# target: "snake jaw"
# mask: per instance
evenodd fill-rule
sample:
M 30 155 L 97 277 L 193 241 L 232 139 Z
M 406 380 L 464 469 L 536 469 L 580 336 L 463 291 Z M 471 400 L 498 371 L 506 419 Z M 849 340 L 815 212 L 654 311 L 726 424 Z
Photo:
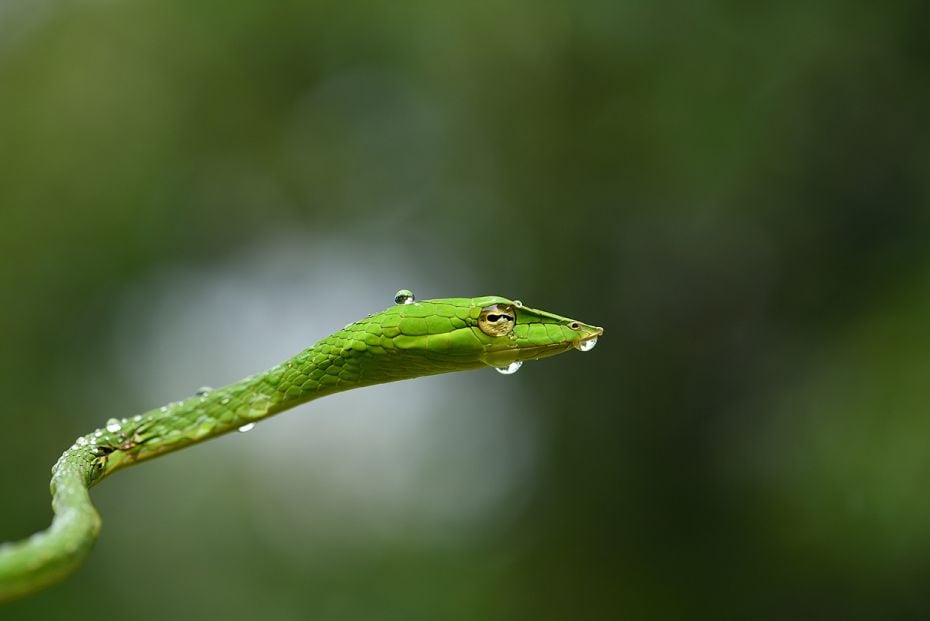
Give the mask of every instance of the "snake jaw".
M 487 351 L 480 356 L 480 360 L 490 367 L 499 368 L 514 362 L 522 362 L 532 360 L 537 360 L 557 355 L 571 349 L 572 344 L 568 342 L 558 342 L 553 344 L 523 346 L 516 348 L 512 348 Z

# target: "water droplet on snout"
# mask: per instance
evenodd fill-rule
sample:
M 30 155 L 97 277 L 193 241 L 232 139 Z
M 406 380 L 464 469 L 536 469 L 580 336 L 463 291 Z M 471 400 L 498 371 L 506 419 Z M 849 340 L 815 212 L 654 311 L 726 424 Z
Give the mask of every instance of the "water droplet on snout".
M 577 348 L 580 351 L 585 352 L 589 351 L 593 349 L 597 343 L 597 337 L 593 337 L 586 340 L 582 341 L 578 343 Z
M 203 386 L 199 388 L 198 388 L 195 393 L 196 396 L 204 396 L 211 392 L 213 388 L 209 386 Z
M 413 292 L 409 290 L 404 289 L 397 291 L 394 297 L 395 304 L 413 304 L 415 301 L 415 297 Z
M 495 368 L 499 373 L 505 375 L 511 375 L 517 372 L 521 367 L 523 363 L 522 361 L 514 361 L 505 367 L 501 367 Z
M 120 421 L 114 418 L 109 418 L 106 423 L 106 431 L 113 433 L 120 431 L 121 427 Z
M 250 431 L 255 428 L 256 424 L 257 423 L 251 422 L 237 428 L 239 429 L 238 430 L 238 431 L 244 433 Z

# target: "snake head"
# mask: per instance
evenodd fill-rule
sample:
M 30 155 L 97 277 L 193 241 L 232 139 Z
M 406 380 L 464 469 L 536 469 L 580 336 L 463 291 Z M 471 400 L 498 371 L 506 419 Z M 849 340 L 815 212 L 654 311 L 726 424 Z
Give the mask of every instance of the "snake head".
M 485 364 L 498 368 L 504 368 L 511 364 L 553 356 L 574 348 L 584 352 L 592 349 L 603 332 L 603 328 L 591 325 L 546 311 L 528 307 L 517 300 L 509 300 L 495 295 L 482 298 L 475 298 L 471 314 L 474 319 L 476 336 L 485 345 L 481 359 Z
M 395 363 L 399 359 L 359 353 L 363 364 L 379 373 L 399 378 L 407 367 L 418 375 L 438 373 L 487 366 L 504 369 L 517 363 L 549 357 L 573 349 L 589 351 L 594 345 L 604 329 L 542 310 L 530 308 L 517 301 L 498 296 L 486 296 L 475 298 L 454 298 L 417 301 L 404 301 L 346 330 L 369 332 L 353 334 L 352 347 L 360 351 L 378 344 L 393 350 L 410 361 L 405 366 Z

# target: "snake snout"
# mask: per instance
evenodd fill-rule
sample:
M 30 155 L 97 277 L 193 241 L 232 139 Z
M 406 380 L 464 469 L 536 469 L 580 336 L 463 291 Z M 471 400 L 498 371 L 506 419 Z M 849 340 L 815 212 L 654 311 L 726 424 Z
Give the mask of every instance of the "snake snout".
M 589 351 L 595 347 L 599 336 L 603 335 L 603 328 L 595 326 L 586 326 L 586 328 L 578 340 L 573 343 L 573 347 L 583 352 Z

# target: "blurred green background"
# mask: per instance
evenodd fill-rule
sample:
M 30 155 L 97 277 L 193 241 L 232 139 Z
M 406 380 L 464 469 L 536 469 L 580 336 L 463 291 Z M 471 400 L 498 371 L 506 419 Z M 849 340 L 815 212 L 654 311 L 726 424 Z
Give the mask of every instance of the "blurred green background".
M 0 612 L 3 619 L 191 618 L 416 620 L 769 618 L 928 618 L 930 611 L 930 54 L 928 2 L 645 2 L 355 3 L 140 0 L 0 0 L 0 389 L 2 399 L 0 539 L 20 538 L 49 523 L 48 468 L 75 437 L 101 425 L 270 366 L 356 318 L 388 306 L 396 289 L 409 286 L 422 298 L 498 293 L 607 328 L 597 350 L 532 364 L 507 379 L 488 370 L 365 389 L 324 399 L 260 426 L 122 473 L 92 492 L 106 523 L 90 560 L 68 581 Z

